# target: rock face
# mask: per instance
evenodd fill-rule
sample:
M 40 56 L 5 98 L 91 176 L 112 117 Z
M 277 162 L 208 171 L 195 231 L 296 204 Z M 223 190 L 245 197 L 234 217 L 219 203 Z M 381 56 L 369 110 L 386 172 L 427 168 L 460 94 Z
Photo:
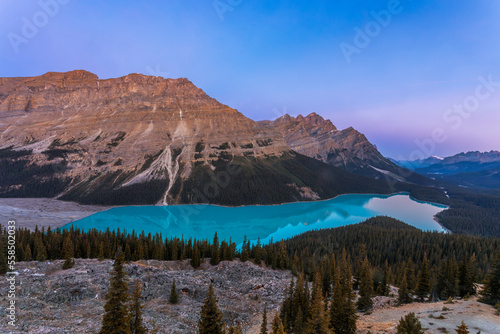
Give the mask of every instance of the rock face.
M 280 305 L 292 277 L 289 271 L 274 270 L 257 266 L 249 262 L 225 261 L 216 266 L 210 266 L 207 259 L 200 269 L 194 270 L 189 264 L 189 260 L 181 261 L 137 261 L 126 266 L 129 280 L 129 288 L 132 289 L 137 277 L 142 287 L 142 302 L 144 306 L 144 322 L 147 327 L 151 329 L 153 318 L 160 333 L 195 333 L 200 311 L 211 282 L 219 301 L 218 305 L 227 324 L 241 323 L 246 333 L 257 333 L 261 322 L 261 314 L 265 304 L 272 317 Z M 15 265 L 20 275 L 16 277 L 16 307 L 17 325 L 14 329 L 4 321 L 0 323 L 0 332 L 25 333 L 99 333 L 104 311 L 105 297 L 109 284 L 109 274 L 112 269 L 112 260 L 76 259 L 75 268 L 61 271 L 62 261 L 30 262 L 22 262 Z M 174 278 L 179 296 L 179 303 L 175 305 L 168 303 L 171 285 Z M 0 315 L 6 317 L 7 299 L 0 301 L 1 307 Z M 5 279 L 0 282 L 0 292 L 7 293 L 8 283 Z
M 288 201 L 307 200 L 331 197 L 344 192 L 378 192 L 386 190 L 380 184 L 374 185 L 336 168 L 319 165 L 313 158 L 358 174 L 377 177 L 381 174 L 376 168 L 387 169 L 393 165 L 382 157 L 363 135 L 351 128 L 340 131 L 328 121 L 315 114 L 295 118 L 286 116 L 273 122 L 256 122 L 210 97 L 185 78 L 173 79 L 133 74 L 119 78 L 102 80 L 90 72 L 78 70 L 65 73 L 50 72 L 37 77 L 19 78 L 0 78 L 0 175 L 0 197 L 52 197 L 84 203 L 113 205 L 130 204 L 213 203 L 231 205 L 280 203 Z
M 237 111 L 214 100 L 186 79 L 169 79 L 133 74 L 121 78 L 101 80 L 94 74 L 84 71 L 73 71 L 66 73 L 51 73 L 31 78 L 3 78 L 0 82 L 0 110 L 2 115 L 0 144 L 2 148 L 12 148 L 18 152 L 32 152 L 32 162 L 43 164 L 49 161 L 62 164 L 59 171 L 68 179 L 86 180 L 104 173 L 119 173 L 123 176 L 122 185 L 129 185 L 156 180 L 165 180 L 169 187 L 178 176 L 188 176 L 194 163 L 215 160 L 222 154 L 238 155 L 249 154 L 257 157 L 278 155 L 288 150 L 280 135 L 271 128 L 260 126 Z M 169 191 L 165 191 L 162 202 L 168 202 Z
M 287 114 L 272 122 L 268 121 L 260 122 L 263 124 L 269 125 L 274 127 L 281 132 L 286 142 L 291 149 L 299 153 L 319 160 L 337 167 L 339 167 L 354 173 L 379 178 L 385 175 L 389 175 L 395 179 L 404 180 L 401 176 L 403 170 L 389 160 L 382 156 L 375 146 L 371 144 L 363 134 L 351 127 L 343 130 L 339 130 L 334 126 L 330 120 L 326 120 L 315 113 L 311 113 L 305 117 L 301 115 L 295 118 Z

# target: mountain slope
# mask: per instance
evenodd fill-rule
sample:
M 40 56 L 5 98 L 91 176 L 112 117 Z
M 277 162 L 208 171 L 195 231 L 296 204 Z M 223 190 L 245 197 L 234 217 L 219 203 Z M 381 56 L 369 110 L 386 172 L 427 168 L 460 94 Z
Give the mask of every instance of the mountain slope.
M 253 203 L 265 204 L 325 198 L 346 192 L 389 192 L 389 187 L 383 182 L 358 177 L 291 151 L 281 133 L 270 124 L 258 123 L 210 97 L 186 79 L 171 79 L 133 74 L 119 78 L 102 80 L 90 72 L 78 70 L 65 73 L 50 72 L 35 78 L 0 78 L 0 197 L 57 197 L 61 199 L 96 204 L 161 204 L 202 202 L 235 205 Z
M 261 123 L 275 127 L 277 131 L 281 132 L 286 142 L 291 149 L 297 152 L 351 172 L 357 174 L 385 180 L 415 183 L 430 185 L 431 181 L 399 166 L 383 156 L 374 145 L 370 143 L 364 135 L 351 127 L 339 131 L 330 120 L 325 120 L 314 112 L 304 117 L 300 115 L 295 118 L 289 115 L 285 115 L 273 121 L 262 121 Z
M 485 152 L 471 151 L 473 152 L 462 153 L 436 160 L 430 158 L 423 160 L 397 162 L 402 165 L 411 167 L 416 172 L 436 179 L 453 183 L 462 186 L 469 187 L 500 188 L 500 152 L 496 151 Z

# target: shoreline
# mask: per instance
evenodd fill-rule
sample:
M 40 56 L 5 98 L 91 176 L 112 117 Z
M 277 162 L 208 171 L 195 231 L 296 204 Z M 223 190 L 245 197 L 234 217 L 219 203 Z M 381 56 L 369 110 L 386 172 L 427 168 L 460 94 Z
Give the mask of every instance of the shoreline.
M 146 207 L 163 206 L 161 205 L 119 205 L 115 206 L 93 205 L 86 205 L 75 202 L 62 201 L 54 198 L 0 198 L 0 224 L 3 224 L 12 219 L 16 220 L 17 226 L 34 230 L 37 225 L 40 228 L 49 226 L 53 229 L 65 226 L 77 220 L 87 217 L 96 213 L 122 207 Z M 407 195 L 412 201 L 429 204 L 439 207 L 445 210 L 450 207 L 443 204 L 418 200 L 411 196 L 409 192 L 402 191 L 389 194 L 361 193 L 356 193 L 340 194 L 331 198 L 312 201 L 299 201 L 274 204 L 255 204 L 235 206 L 202 203 L 196 204 L 175 204 L 166 206 L 212 206 L 228 208 L 253 207 L 275 206 L 302 203 L 311 203 L 331 201 L 343 196 L 355 195 L 378 196 L 386 198 L 398 195 Z M 442 226 L 434 215 L 434 220 L 447 234 L 452 232 Z
M 42 227 L 55 229 L 63 226 L 96 213 L 109 210 L 114 207 L 109 206 L 91 205 L 84 205 L 73 202 L 68 202 L 62 201 L 52 198 L 0 198 L 0 224 L 5 226 L 9 220 L 16 220 L 16 228 L 27 228 L 34 231 L 37 225 L 40 230 Z

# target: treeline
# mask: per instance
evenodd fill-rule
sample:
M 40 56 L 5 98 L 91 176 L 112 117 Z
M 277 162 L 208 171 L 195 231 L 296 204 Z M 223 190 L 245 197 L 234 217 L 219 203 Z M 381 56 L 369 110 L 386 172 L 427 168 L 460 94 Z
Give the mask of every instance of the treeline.
M 112 258 L 119 247 L 123 249 L 126 261 L 133 261 L 145 259 L 168 260 L 177 260 L 190 259 L 196 264 L 204 258 L 211 258 L 212 265 L 224 260 L 232 260 L 239 257 L 242 261 L 251 260 L 259 264 L 262 260 L 268 265 L 277 269 L 291 269 L 294 274 L 303 273 L 311 280 L 323 260 L 333 256 L 340 257 L 344 248 L 349 255 L 349 262 L 354 271 L 359 269 L 355 254 L 365 254 L 373 268 L 375 281 L 381 279 L 384 266 L 388 266 L 390 277 L 401 277 L 398 273 L 403 264 L 417 268 L 421 266 L 425 253 L 428 257 L 430 271 L 434 277 L 445 262 L 453 269 L 462 261 L 474 255 L 477 279 L 482 280 L 485 276 L 496 249 L 500 246 L 499 239 L 432 232 L 424 232 L 394 219 L 386 217 L 376 217 L 359 224 L 324 230 L 308 232 L 285 241 L 263 245 L 258 241 L 252 245 L 245 239 L 241 249 L 236 249 L 236 243 L 230 240 L 219 241 L 216 234 L 214 240 L 197 240 L 174 237 L 164 238 L 159 234 L 150 234 L 120 231 L 99 231 L 95 229 L 84 231 L 72 228 L 68 230 L 37 229 L 33 231 L 21 228 L 16 231 L 16 255 L 18 261 L 65 259 L 65 249 L 75 258 Z M 7 232 L 3 228 L 0 232 L 5 238 Z
M 425 232 L 389 217 L 375 217 L 358 224 L 331 229 L 312 231 L 297 236 L 286 241 L 287 255 L 290 260 L 289 267 L 295 273 L 304 272 L 311 277 L 321 259 L 333 255 L 340 256 L 343 248 L 352 256 L 361 252 L 366 252 L 368 259 L 374 267 L 376 277 L 380 277 L 384 265 L 386 260 L 391 271 L 394 276 L 404 262 L 420 268 L 425 252 L 428 256 L 430 269 L 435 272 L 444 261 L 451 261 L 458 262 L 475 254 L 479 280 L 483 279 L 496 250 L 500 245 L 500 239 L 436 232 Z M 357 263 L 351 258 L 351 265 L 357 270 Z
M 450 209 L 443 211 L 436 216 L 442 225 L 456 233 L 471 234 L 485 236 L 493 236 L 500 237 L 500 224 L 498 224 L 500 215 L 500 193 L 493 191 L 487 193 L 472 189 L 465 189 L 454 186 L 447 187 L 450 198 Z

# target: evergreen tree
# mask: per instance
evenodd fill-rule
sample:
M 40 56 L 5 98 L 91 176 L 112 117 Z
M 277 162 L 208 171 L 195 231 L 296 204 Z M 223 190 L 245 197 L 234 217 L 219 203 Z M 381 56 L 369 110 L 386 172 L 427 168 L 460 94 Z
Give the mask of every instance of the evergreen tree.
M 267 328 L 267 305 L 265 305 L 264 308 L 262 318 L 262 322 L 260 332 L 260 334 L 266 334 L 268 333 Z
M 431 291 L 430 275 L 429 268 L 429 262 L 426 254 L 424 254 L 424 257 L 421 268 L 419 272 L 416 290 L 415 292 L 416 294 L 420 299 L 422 301 L 428 296 Z
M 255 246 L 253 250 L 254 256 L 253 254 L 254 262 L 255 264 L 260 266 L 262 261 L 262 248 L 260 238 L 258 238 Z
M 245 234 L 244 239 L 242 245 L 242 247 L 240 259 L 242 262 L 246 262 L 249 258 L 250 254 L 249 248 L 249 241 L 247 247 L 247 238 Z
M 178 293 L 177 292 L 175 283 L 175 279 L 174 279 L 171 286 L 171 289 L 169 298 L 169 302 L 172 304 L 177 304 L 179 299 Z
M 397 334 L 424 334 L 422 327 L 420 322 L 416 316 L 415 313 L 412 312 L 408 314 L 403 318 L 401 318 L 397 327 Z
M 332 332 L 328 326 L 329 322 L 328 315 L 326 311 L 322 289 L 321 277 L 318 271 L 314 277 L 313 288 L 313 292 L 311 305 L 310 310 L 310 316 L 308 319 L 305 330 L 305 334 L 331 334 Z
M 102 327 L 99 334 L 130 334 L 129 318 L 128 301 L 129 299 L 126 274 L 124 270 L 124 255 L 120 248 L 117 253 L 110 279 L 110 286 L 105 297 L 106 301 L 104 308 L 105 313 L 103 317 Z
M 295 286 L 294 282 L 294 278 L 292 277 L 289 285 L 286 292 L 286 296 L 283 301 L 282 304 L 280 311 L 280 318 L 282 319 L 283 325 L 286 330 L 290 330 L 292 326 L 291 325 L 290 320 L 293 319 L 293 303 L 295 290 L 294 287 Z
M 407 283 L 406 272 L 403 275 L 398 292 L 398 300 L 399 304 L 404 304 L 413 302 L 409 294 Z
M 26 246 L 24 254 L 24 261 L 32 261 L 32 253 L 31 248 L 29 244 L 26 244 Z
M 475 293 L 474 284 L 469 262 L 468 262 L 466 257 L 464 257 L 461 262 L 459 269 L 458 279 L 459 283 L 458 282 L 459 292 L 460 296 L 463 297 L 467 295 L 467 294 L 472 295 Z
M 306 326 L 304 322 L 304 314 L 300 305 L 296 314 L 295 320 L 292 325 L 293 331 L 293 333 L 305 333 L 306 327 Z
M 104 243 L 102 240 L 99 245 L 99 247 L 98 260 L 100 261 L 104 260 L 105 256 L 104 251 L 105 248 Z M 143 259 L 139 257 L 138 259 Z
M 69 234 L 68 234 L 65 240 L 63 247 L 64 258 L 65 262 L 63 264 L 62 269 L 66 270 L 72 268 L 74 265 L 74 258 L 73 260 L 74 252 L 73 254 L 74 247 L 71 239 L 71 235 Z
M 142 311 L 143 313 L 143 306 L 140 300 L 142 290 L 138 279 L 136 279 L 134 290 L 133 290 L 131 295 L 132 301 L 131 299 L 130 314 L 130 334 L 146 334 L 146 329 L 143 324 Z
M 273 317 L 272 328 L 272 334 L 285 334 L 285 331 L 282 320 L 281 319 L 278 312 L 275 315 L 274 319 Z
M 461 325 L 457 327 L 455 331 L 456 331 L 457 334 L 469 334 L 468 325 L 467 327 L 465 323 L 462 319 Z
M 482 291 L 482 296 L 481 301 L 482 301 L 491 305 L 496 305 L 500 300 L 500 249 L 498 249 L 496 253 L 495 258 L 491 266 L 490 272 L 488 274 L 485 281 L 484 287 Z
M 277 260 L 276 265 L 277 269 L 285 269 L 287 266 L 287 258 L 286 245 L 284 241 L 281 241 L 279 244 L 278 252 L 276 260 Z
M 35 237 L 34 245 L 35 253 L 36 254 L 35 257 L 36 261 L 43 261 L 47 260 L 47 255 L 46 248 L 44 244 L 40 235 L 39 233 L 38 236 Z
M 354 293 L 352 287 L 352 279 L 350 267 L 347 258 L 346 253 L 344 248 L 334 278 L 335 285 L 333 295 L 333 299 L 331 303 L 330 314 L 330 326 L 335 334 L 353 334 L 356 330 L 356 319 L 357 321 L 356 311 L 354 303 Z
M 196 269 L 196 268 L 200 267 L 201 263 L 200 253 L 197 242 L 194 242 L 194 244 L 191 258 L 190 263 L 192 267 Z
M 383 296 L 388 296 L 389 294 L 389 277 L 390 273 L 389 272 L 389 268 L 388 261 L 386 260 L 384 265 L 383 272 L 383 278 L 379 288 L 380 294 Z
M 410 257 L 405 269 L 406 271 L 407 287 L 409 292 L 412 293 L 414 292 L 416 287 L 415 274 L 415 265 L 412 260 Z
M 198 334 L 224 334 L 224 325 L 222 319 L 222 314 L 219 310 L 217 305 L 217 301 L 212 284 L 210 284 L 208 292 L 203 305 L 201 311 L 200 319 L 198 325 Z
M 373 279 L 371 270 L 369 262 L 367 258 L 361 264 L 360 272 L 359 291 L 359 296 L 357 303 L 357 309 L 360 311 L 366 311 L 372 308 L 373 304 L 372 298 L 373 292 Z
M 216 265 L 220 263 L 219 244 L 219 240 L 217 236 L 217 232 L 215 232 L 211 249 L 211 257 L 210 261 L 211 265 Z
M 363 268 L 363 263 L 366 258 L 367 260 L 367 255 L 366 246 L 365 244 L 361 244 L 358 254 L 357 261 L 355 265 L 355 269 L 353 277 L 353 289 L 358 291 L 359 287 Z

